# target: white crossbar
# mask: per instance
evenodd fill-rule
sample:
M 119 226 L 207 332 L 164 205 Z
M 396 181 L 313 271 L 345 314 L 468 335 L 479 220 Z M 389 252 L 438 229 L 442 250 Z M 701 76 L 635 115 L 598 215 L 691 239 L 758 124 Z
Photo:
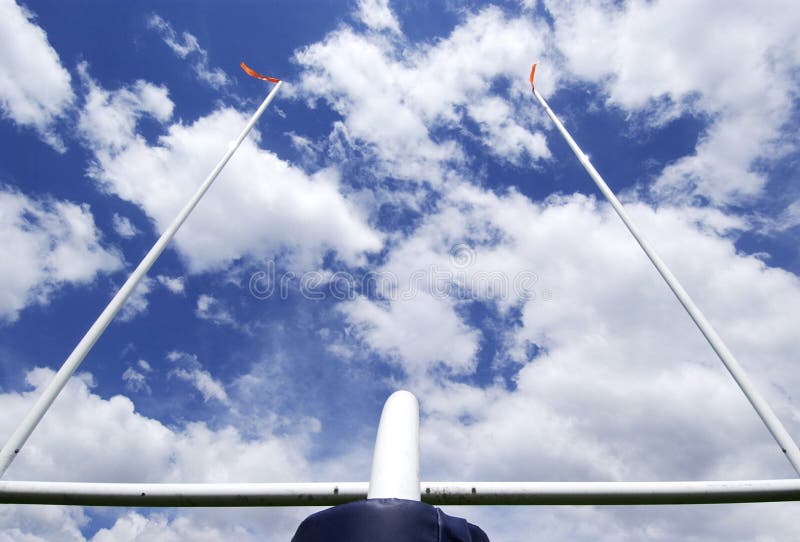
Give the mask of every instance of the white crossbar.
M 774 480 L 645 482 L 424 482 L 420 484 L 422 501 L 433 505 L 657 505 L 800 501 L 800 479 L 779 479 Z M 367 498 L 368 482 L 290 483 L 155 484 L 149 483 L 83 483 L 61 482 L 0 481 L 0 503 L 100 506 L 201 507 L 329 506 Z

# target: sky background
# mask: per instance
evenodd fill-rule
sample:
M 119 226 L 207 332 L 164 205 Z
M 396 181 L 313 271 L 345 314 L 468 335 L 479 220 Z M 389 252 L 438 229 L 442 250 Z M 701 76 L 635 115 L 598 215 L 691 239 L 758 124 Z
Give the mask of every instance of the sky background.
M 421 399 L 422 479 L 480 481 L 621 481 L 789 478 L 796 475 L 731 379 L 530 95 L 527 74 L 537 61 L 537 86 L 745 367 L 795 439 L 800 439 L 800 279 L 799 109 L 800 11 L 795 2 L 634 1 L 410 2 L 116 2 L 0 0 L 0 437 L 4 441 L 103 307 L 234 139 L 270 87 L 242 73 L 239 61 L 286 81 L 275 101 L 73 378 L 7 473 L 6 479 L 117 482 L 366 481 L 375 432 L 382 403 L 395 389 L 409 389 Z M 548 540 L 786 540 L 800 538 L 797 503 L 693 507 L 451 507 L 447 512 L 467 517 L 497 541 Z M 137 540 L 288 540 L 309 509 L 141 509 L 2 506 L 0 540 L 132 541 Z

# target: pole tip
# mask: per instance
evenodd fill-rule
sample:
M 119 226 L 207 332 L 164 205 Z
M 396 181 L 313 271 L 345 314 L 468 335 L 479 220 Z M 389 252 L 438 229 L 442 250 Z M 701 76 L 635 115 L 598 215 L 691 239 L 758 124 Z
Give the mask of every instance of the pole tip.
M 534 80 L 535 72 L 537 64 L 533 63 L 529 78 L 530 84 L 531 82 L 531 87 L 534 88 Z

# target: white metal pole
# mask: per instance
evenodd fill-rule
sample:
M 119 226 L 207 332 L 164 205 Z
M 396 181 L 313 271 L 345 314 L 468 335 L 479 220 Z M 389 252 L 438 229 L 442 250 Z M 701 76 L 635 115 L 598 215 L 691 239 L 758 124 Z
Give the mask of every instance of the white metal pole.
M 381 415 L 374 449 L 371 473 L 367 498 L 395 498 L 420 501 L 419 456 L 419 406 L 416 397 L 408 391 L 396 391 L 387 399 Z
M 46 412 L 72 375 L 125 302 L 173 237 L 206 192 L 271 102 L 283 83 L 278 82 L 252 116 L 238 137 L 230 146 L 223 156 L 196 192 L 153 246 L 77 345 L 20 424 L 0 451 L 0 478 L 4 474 Z
M 800 501 L 800 479 L 775 480 L 641 482 L 422 482 L 417 488 L 423 502 L 438 505 L 624 505 L 697 504 Z M 368 482 L 288 483 L 108 483 L 0 481 L 0 504 L 45 504 L 49 505 L 179 507 L 206 506 L 327 506 L 365 499 L 368 489 Z
M 606 198 L 679 301 L 688 313 L 725 366 L 766 426 L 797 473 L 800 474 L 800 450 L 767 402 L 758 391 L 741 366 L 716 332 L 710 323 L 650 244 L 639 231 L 619 201 L 540 94 L 533 85 L 533 71 L 531 79 L 533 93 L 589 175 Z
M 436 482 L 422 483 L 423 501 L 433 504 L 506 505 L 663 505 L 795 501 L 800 500 L 800 479 L 782 480 L 706 481 L 642 482 Z

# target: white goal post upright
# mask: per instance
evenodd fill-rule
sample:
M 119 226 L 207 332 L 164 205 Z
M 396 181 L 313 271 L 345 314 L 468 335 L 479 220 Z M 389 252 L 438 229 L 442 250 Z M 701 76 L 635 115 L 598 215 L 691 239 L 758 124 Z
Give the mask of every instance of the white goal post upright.
M 420 491 L 419 405 L 415 396 L 407 391 L 401 390 L 393 393 L 386 401 L 380 418 L 375 443 L 367 499 L 393 498 L 420 501 Z
M 531 90 L 584 168 L 616 212 L 625 225 L 699 329 L 719 358 L 725 366 L 772 435 L 795 470 L 800 476 L 800 450 L 775 413 L 757 389 L 741 366 L 707 319 L 657 253 L 650 243 L 646 240 L 614 194 L 535 87 L 534 80 L 536 64 L 534 64 L 530 74 Z
M 283 82 L 269 78 L 275 85 L 249 120 L 235 141 L 231 143 L 228 149 L 202 184 L 159 238 L 79 342 L 0 451 L 0 479 L 2 477 L 42 418 L 78 367 L 136 287 L 163 251 L 204 195 L 274 98 Z

